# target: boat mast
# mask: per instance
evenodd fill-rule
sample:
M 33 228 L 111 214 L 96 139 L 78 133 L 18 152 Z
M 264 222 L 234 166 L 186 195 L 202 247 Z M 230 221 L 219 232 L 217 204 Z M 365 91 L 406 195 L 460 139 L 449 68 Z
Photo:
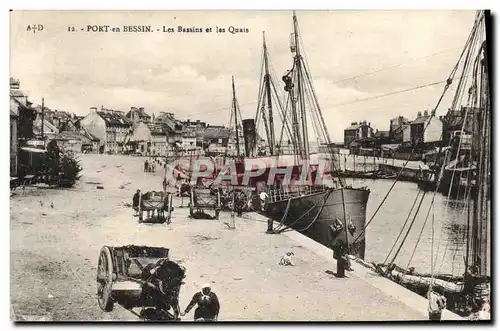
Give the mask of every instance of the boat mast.
M 237 157 L 241 156 L 240 155 L 239 133 L 238 130 L 237 110 L 237 104 L 235 90 L 234 80 L 234 76 L 232 76 L 232 87 L 233 95 L 232 110 L 234 118 L 235 132 L 236 139 L 235 137 L 236 145 Z
M 481 129 L 480 144 L 480 155 L 476 185 L 477 189 L 477 202 L 476 219 L 478 223 L 478 250 L 474 255 L 476 259 L 475 264 L 477 267 L 477 271 L 480 276 L 487 276 L 488 226 L 488 185 L 489 163 L 489 143 L 490 133 L 489 94 L 486 43 L 483 43 L 482 47 L 483 55 L 481 62 L 481 92 L 480 102 L 481 120 L 480 125 Z
M 298 97 L 299 109 L 301 120 L 303 140 L 303 158 L 309 161 L 309 146 L 307 124 L 307 119 L 305 106 L 304 93 L 302 83 L 303 79 L 302 74 L 302 57 L 300 53 L 300 47 L 298 31 L 298 24 L 296 14 L 293 10 L 293 18 L 294 32 L 293 32 L 295 43 L 295 64 L 297 68 L 297 79 Z
M 263 41 L 264 57 L 265 77 L 264 75 L 265 89 L 266 97 L 268 110 L 269 124 L 269 141 L 270 155 L 274 155 L 275 142 L 275 138 L 273 116 L 272 102 L 271 85 L 271 77 L 269 73 L 269 63 L 268 56 L 267 47 L 265 39 L 265 32 L 263 32 Z

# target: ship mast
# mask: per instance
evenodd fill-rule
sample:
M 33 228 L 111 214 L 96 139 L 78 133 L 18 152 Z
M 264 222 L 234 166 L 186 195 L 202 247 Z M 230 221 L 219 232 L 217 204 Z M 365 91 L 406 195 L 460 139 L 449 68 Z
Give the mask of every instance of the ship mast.
M 473 224 L 472 245 L 472 260 L 473 272 L 479 276 L 487 276 L 488 234 L 488 185 L 490 150 L 490 117 L 489 110 L 490 106 L 489 95 L 486 43 L 483 43 L 482 47 L 483 57 L 481 61 L 481 83 L 480 87 L 481 93 L 479 101 L 479 125 L 480 131 L 476 133 L 477 144 L 479 147 L 479 159 L 477 163 L 476 183 L 477 193 L 474 198 Z
M 269 63 L 268 56 L 267 47 L 265 39 L 265 32 L 263 32 L 263 38 L 264 60 L 265 74 L 264 78 L 265 86 L 265 91 L 268 111 L 269 123 L 268 135 L 270 154 L 274 156 L 275 146 L 275 139 L 273 115 L 272 103 L 271 84 L 271 77 L 269 71 Z
M 301 150 L 301 154 L 304 159 L 309 160 L 310 155 L 308 134 L 307 123 L 307 118 L 305 106 L 303 81 L 304 79 L 302 76 L 302 57 L 300 51 L 300 45 L 298 31 L 298 26 L 297 19 L 295 11 L 293 11 L 293 22 L 294 30 L 293 35 L 295 43 L 295 62 L 297 77 L 297 96 L 299 107 L 299 112 L 301 120 L 302 132 L 303 146 L 303 150 Z
M 237 157 L 240 157 L 240 145 L 239 141 L 238 120 L 238 116 L 237 118 L 238 110 L 238 106 L 236 98 L 234 80 L 234 76 L 232 76 L 232 90 L 233 94 L 232 107 L 232 117 L 234 117 L 235 135 L 235 137 Z
M 280 154 L 283 139 L 283 135 L 286 131 L 288 137 L 296 148 L 296 136 L 287 119 L 288 114 L 284 108 L 273 80 L 272 67 L 265 37 L 265 32 L 263 32 L 263 57 L 261 65 L 261 69 L 259 90 L 257 108 L 255 119 L 255 126 L 258 127 L 260 119 L 262 118 L 270 154 L 275 156 Z M 275 117 L 276 112 L 279 114 L 282 125 L 281 132 L 278 139 L 276 135 L 275 124 Z M 275 105 L 273 106 L 273 100 L 274 99 Z
M 285 89 L 289 94 L 291 106 L 291 117 L 293 128 L 293 135 L 298 138 L 295 140 L 300 157 L 309 161 L 311 151 L 309 143 L 308 122 L 310 119 L 319 144 L 321 139 L 325 143 L 331 162 L 329 172 L 336 175 L 337 179 L 335 183 L 336 187 L 341 187 L 345 186 L 345 179 L 340 176 L 335 166 L 336 158 L 335 153 L 315 91 L 307 63 L 302 53 L 297 17 L 295 11 L 293 11 L 293 32 L 290 36 L 290 44 L 291 52 L 295 54 L 293 68 L 283 78 L 285 85 Z M 295 100 L 295 87 L 292 81 L 292 74 L 296 81 L 297 95 Z M 306 109 L 306 100 L 309 100 L 309 110 L 309 114 Z M 310 118 L 307 117 L 310 113 Z

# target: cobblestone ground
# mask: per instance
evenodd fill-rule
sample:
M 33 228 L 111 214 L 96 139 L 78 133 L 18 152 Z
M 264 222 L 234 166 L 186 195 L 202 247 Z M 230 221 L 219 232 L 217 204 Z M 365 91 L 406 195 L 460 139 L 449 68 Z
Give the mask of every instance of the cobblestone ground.
M 11 200 L 11 277 L 11 304 L 15 319 L 37 319 L 66 320 L 138 320 L 134 315 L 118 306 L 110 313 L 102 312 L 97 305 L 95 280 L 98 252 L 103 245 L 143 244 L 171 248 L 171 258 L 178 261 L 187 268 L 186 282 L 181 291 L 181 309 L 185 308 L 191 297 L 205 283 L 211 283 L 221 302 L 220 321 L 256 320 L 269 321 L 363 321 L 420 320 L 427 317 L 355 277 L 338 279 L 326 272 L 333 269 L 324 259 L 283 235 L 265 235 L 266 224 L 245 218 L 236 218 L 236 230 L 229 229 L 224 223 L 229 221 L 229 214 L 222 214 L 220 221 L 187 219 L 187 208 L 175 208 L 172 224 L 139 225 L 129 206 L 134 191 L 139 188 L 144 191 L 161 189 L 162 169 L 158 166 L 156 174 L 142 172 L 143 158 L 101 155 L 82 155 L 81 159 L 84 170 L 82 179 L 73 190 L 33 189 L 17 190 Z M 287 251 L 295 252 L 295 267 L 278 266 L 279 258 Z M 193 319 L 191 313 L 184 319 Z

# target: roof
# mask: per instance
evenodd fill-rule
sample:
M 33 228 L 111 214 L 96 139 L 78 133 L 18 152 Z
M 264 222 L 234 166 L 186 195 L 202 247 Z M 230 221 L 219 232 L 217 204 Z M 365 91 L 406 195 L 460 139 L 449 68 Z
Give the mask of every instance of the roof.
M 355 124 L 357 125 L 352 125 L 344 129 L 344 131 L 357 130 L 363 125 L 359 124 Z
M 404 124 L 399 126 L 395 129 L 394 129 L 393 133 L 397 133 L 404 130 L 410 126 L 410 124 Z
M 29 110 L 33 112 L 33 114 L 35 114 L 35 110 L 31 107 L 31 103 L 29 101 L 27 102 L 25 97 L 20 98 L 11 96 L 11 100 L 13 100 L 18 104 L 24 108 Z
M 419 116 L 414 120 L 410 123 L 411 125 L 416 124 L 424 124 L 429 120 L 430 116 L 428 115 L 426 116 Z
M 114 126 L 128 127 L 132 125 L 131 121 L 127 118 L 121 114 L 114 111 L 97 111 L 98 115 L 103 118 L 107 125 Z
M 203 132 L 203 138 L 207 140 L 225 138 L 229 138 L 230 134 L 231 134 L 231 130 L 225 127 L 207 127 Z
M 13 97 L 25 97 L 24 93 L 20 90 L 14 89 L 10 89 L 10 96 Z
M 151 116 L 147 114 L 143 108 L 133 108 L 128 112 L 127 112 L 126 116 L 127 118 L 131 118 L 132 116 L 132 112 L 133 112 L 140 118 L 151 118 Z
M 351 124 L 350 126 L 345 129 L 344 130 L 344 131 L 351 130 L 357 130 L 362 127 L 365 126 L 369 126 L 369 124 L 365 122 L 360 122 L 356 124 Z
M 374 134 L 375 137 L 388 137 L 389 135 L 389 131 L 384 131 L 378 130 L 380 131 L 376 131 Z
M 86 128 L 82 127 L 79 132 L 86 137 L 93 141 L 99 141 L 101 140 L 89 132 Z
M 161 123 L 150 123 L 147 125 L 152 135 L 162 135 L 160 136 L 166 135 L 167 129 L 165 128 L 165 124 Z
M 55 138 L 57 140 L 91 140 L 90 138 L 78 132 L 74 131 L 62 131 L 64 132 L 60 132 Z

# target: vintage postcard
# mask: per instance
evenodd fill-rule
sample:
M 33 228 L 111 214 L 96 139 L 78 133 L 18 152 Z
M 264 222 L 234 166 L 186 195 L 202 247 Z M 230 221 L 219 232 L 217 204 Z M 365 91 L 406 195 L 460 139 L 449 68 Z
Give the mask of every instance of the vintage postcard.
M 10 306 L 12 321 L 163 321 L 167 322 L 290 321 L 362 322 L 490 320 L 491 249 L 491 14 L 488 10 L 350 11 L 85 11 L 13 10 L 10 14 Z

